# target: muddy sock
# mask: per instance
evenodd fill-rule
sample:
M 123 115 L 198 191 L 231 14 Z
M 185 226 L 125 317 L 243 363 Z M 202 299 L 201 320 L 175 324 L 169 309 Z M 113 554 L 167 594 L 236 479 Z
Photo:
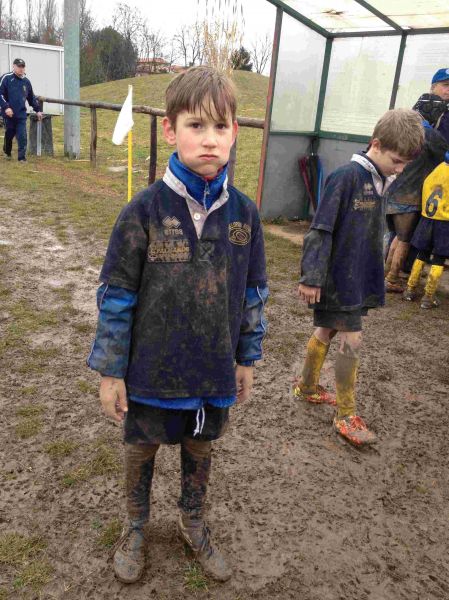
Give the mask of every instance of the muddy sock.
M 433 298 L 444 270 L 444 266 L 436 265 L 432 265 L 428 276 L 424 291 L 426 296 L 430 298 Z
M 307 352 L 304 363 L 301 378 L 301 382 L 300 387 L 302 392 L 309 393 L 314 393 L 316 392 L 321 370 L 329 349 L 330 344 L 327 344 L 318 339 L 315 335 L 312 335 L 307 344 Z
M 192 518 L 201 518 L 203 514 L 211 465 L 211 451 L 212 447 L 211 442 L 196 440 L 185 437 L 181 444 L 181 496 L 178 505 L 181 510 Z
M 419 281 L 425 262 L 417 258 L 414 262 L 412 268 L 407 284 L 407 288 L 412 291 L 414 291 L 418 285 Z
M 385 265 L 385 277 L 387 277 L 391 268 L 393 258 L 397 245 L 397 238 L 395 238 L 390 245 L 390 246 L 386 260 Z
M 337 414 L 338 419 L 355 414 L 356 410 L 355 393 L 355 386 L 359 362 L 358 351 L 351 348 L 346 344 L 343 352 L 339 351 L 336 358 L 335 365 L 336 392 Z
M 140 528 L 147 522 L 149 517 L 150 495 L 156 453 L 159 447 L 158 445 L 142 444 L 125 444 L 125 470 L 127 509 L 129 518 L 133 527 Z
M 398 241 L 396 248 L 393 255 L 390 268 L 386 278 L 390 283 L 397 283 L 399 280 L 399 273 L 404 263 L 408 253 L 410 245 L 408 242 Z

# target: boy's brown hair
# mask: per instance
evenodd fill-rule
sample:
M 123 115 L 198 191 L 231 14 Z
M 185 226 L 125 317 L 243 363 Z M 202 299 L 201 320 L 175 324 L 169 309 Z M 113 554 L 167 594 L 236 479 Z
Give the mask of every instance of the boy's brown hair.
M 195 112 L 204 110 L 209 117 L 217 116 L 224 121 L 231 115 L 233 121 L 235 120 L 237 107 L 235 86 L 227 76 L 214 68 L 206 66 L 200 66 L 191 68 L 175 77 L 170 83 L 166 90 L 166 115 L 175 128 L 177 115 L 182 111 Z
M 419 113 L 410 109 L 397 108 L 386 112 L 378 121 L 373 132 L 372 139 L 377 138 L 381 145 L 383 151 L 388 150 L 396 153 L 403 158 L 409 160 L 414 159 L 420 152 L 424 144 L 424 129 L 422 123 L 422 118 Z

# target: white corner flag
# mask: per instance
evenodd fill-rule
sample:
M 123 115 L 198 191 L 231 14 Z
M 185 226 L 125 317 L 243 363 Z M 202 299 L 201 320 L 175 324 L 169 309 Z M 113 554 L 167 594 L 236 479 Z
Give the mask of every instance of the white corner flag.
M 128 94 L 119 114 L 115 127 L 112 138 L 112 142 L 117 145 L 121 145 L 123 142 L 127 134 L 131 131 L 134 124 L 132 113 L 132 85 L 128 85 Z

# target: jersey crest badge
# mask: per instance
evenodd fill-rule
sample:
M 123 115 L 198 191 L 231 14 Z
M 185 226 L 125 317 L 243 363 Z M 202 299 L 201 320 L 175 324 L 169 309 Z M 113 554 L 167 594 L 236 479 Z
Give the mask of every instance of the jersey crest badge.
M 248 224 L 242 223 L 237 221 L 229 224 L 229 239 L 231 243 L 242 246 L 246 245 L 250 242 L 251 236 L 251 228 Z

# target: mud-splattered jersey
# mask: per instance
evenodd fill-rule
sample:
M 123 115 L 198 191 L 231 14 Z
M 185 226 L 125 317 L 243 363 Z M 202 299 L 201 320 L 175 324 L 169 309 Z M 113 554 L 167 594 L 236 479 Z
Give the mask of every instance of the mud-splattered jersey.
M 348 164 L 334 171 L 327 179 L 323 196 L 313 220 L 310 231 L 305 237 L 300 282 L 310 286 L 321 287 L 321 301 L 313 306 L 322 310 L 338 310 L 349 311 L 369 307 L 375 307 L 384 304 L 384 281 L 383 238 L 385 215 L 385 202 L 383 194 L 391 180 L 384 183 L 371 162 L 364 156 L 354 155 L 353 160 Z
M 422 216 L 431 219 L 443 221 L 449 221 L 449 163 L 443 162 L 439 166 L 438 165 L 424 181 L 422 197 Z
M 248 198 L 232 187 L 228 187 L 229 196 L 226 202 L 219 203 L 204 215 L 198 204 L 191 214 L 188 201 L 164 181 L 159 181 L 135 197 L 123 210 L 114 227 L 100 279 L 104 283 L 139 293 L 134 316 L 126 381 L 129 394 L 149 398 L 172 398 L 214 396 L 226 397 L 236 394 L 234 362 L 238 352 L 246 287 L 266 286 L 265 263 L 262 232 L 257 208 Z M 200 233 L 197 225 L 201 222 L 203 226 Z

